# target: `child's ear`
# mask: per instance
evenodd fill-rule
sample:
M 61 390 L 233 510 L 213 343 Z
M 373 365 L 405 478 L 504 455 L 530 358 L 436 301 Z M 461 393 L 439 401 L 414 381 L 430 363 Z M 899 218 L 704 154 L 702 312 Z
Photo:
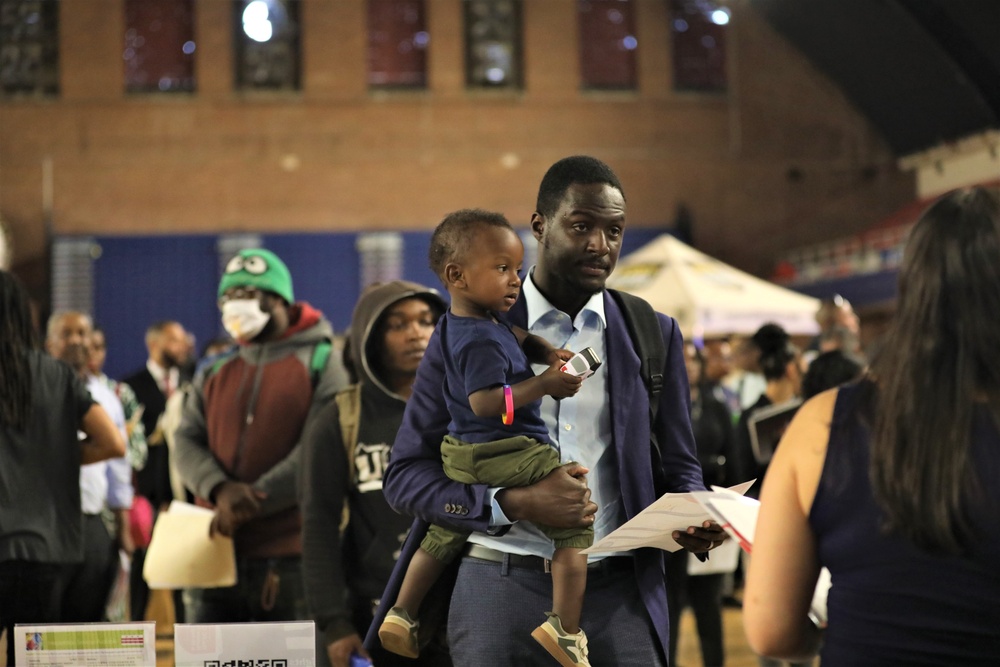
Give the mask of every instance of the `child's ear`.
M 461 265 L 453 262 L 446 264 L 444 271 L 445 281 L 448 287 L 452 286 L 460 288 L 464 288 L 466 284 Z

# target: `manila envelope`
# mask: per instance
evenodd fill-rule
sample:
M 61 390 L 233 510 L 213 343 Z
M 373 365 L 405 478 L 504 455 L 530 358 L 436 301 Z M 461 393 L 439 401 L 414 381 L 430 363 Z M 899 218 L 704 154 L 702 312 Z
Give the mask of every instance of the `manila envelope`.
M 155 523 L 143 570 L 143 577 L 151 589 L 202 588 L 225 587 L 234 585 L 237 581 L 234 548 L 232 539 L 218 535 L 209 538 L 209 528 L 213 515 L 212 511 L 174 500 L 168 511 L 161 513 Z

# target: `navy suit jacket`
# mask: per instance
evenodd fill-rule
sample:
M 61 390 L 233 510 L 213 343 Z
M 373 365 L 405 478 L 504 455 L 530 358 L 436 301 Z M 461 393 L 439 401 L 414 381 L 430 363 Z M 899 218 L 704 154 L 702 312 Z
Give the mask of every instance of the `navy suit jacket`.
M 161 442 L 161 446 L 150 446 L 148 459 L 144 468 L 135 474 L 137 492 L 147 498 L 155 509 L 170 503 L 173 498 L 173 491 L 170 483 L 169 454 L 167 446 Z M 134 391 L 138 400 L 144 407 L 142 419 L 147 437 L 152 436 L 159 419 L 166 407 L 166 397 L 161 391 L 159 386 L 147 367 L 143 367 L 124 380 Z
M 442 391 L 444 374 L 440 339 L 435 331 L 423 359 L 395 441 L 383 483 L 384 496 L 396 511 L 417 517 L 386 590 L 366 643 L 377 642 L 377 630 L 385 613 L 396 597 L 406 568 L 425 533 L 429 521 L 467 531 L 487 532 L 492 510 L 485 485 L 467 485 L 450 480 L 443 472 L 439 446 L 450 422 Z M 649 396 L 640 374 L 640 360 L 633 347 L 620 307 L 605 291 L 606 347 L 613 444 L 616 450 L 623 501 L 629 520 L 656 500 L 653 481 L 649 415 Z M 670 493 L 705 489 L 690 422 L 690 396 L 683 354 L 683 340 L 675 319 L 659 314 L 660 325 L 667 353 L 656 429 L 662 457 L 663 475 Z M 650 548 L 635 551 L 637 583 L 665 653 L 668 645 L 669 632 L 663 551 Z M 513 324 L 527 329 L 525 299 L 519 299 L 506 318 Z

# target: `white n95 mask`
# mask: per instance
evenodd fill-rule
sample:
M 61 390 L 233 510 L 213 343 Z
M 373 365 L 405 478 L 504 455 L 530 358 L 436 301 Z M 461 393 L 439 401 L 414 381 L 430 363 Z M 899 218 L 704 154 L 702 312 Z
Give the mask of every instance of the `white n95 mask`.
M 263 312 L 257 299 L 236 299 L 222 303 L 222 322 L 225 329 L 236 341 L 248 342 L 258 335 L 264 328 L 270 320 L 270 314 Z

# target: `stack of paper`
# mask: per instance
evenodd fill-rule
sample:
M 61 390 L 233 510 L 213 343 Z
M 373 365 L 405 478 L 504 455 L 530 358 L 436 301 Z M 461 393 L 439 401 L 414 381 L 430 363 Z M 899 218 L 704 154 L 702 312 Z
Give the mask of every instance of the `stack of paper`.
M 760 502 L 754 499 L 735 494 L 730 490 L 714 487 L 712 491 L 696 492 L 692 494 L 720 526 L 747 552 L 751 554 Z M 827 598 L 831 583 L 830 571 L 824 567 L 820 572 L 809 612 L 810 619 L 819 627 L 825 627 L 827 622 Z
M 713 521 L 717 522 L 745 551 L 750 552 L 754 537 L 759 505 L 759 501 L 720 487 L 713 487 L 713 491 L 692 492 L 692 496 L 708 513 Z
M 631 550 L 643 547 L 656 547 L 670 552 L 679 551 L 683 547 L 672 538 L 673 531 L 685 532 L 689 526 L 701 526 L 704 521 L 715 520 L 696 498 L 694 493 L 667 493 L 623 525 L 583 551 L 583 553 L 599 553 Z M 755 480 L 751 480 L 732 487 L 728 491 L 739 497 L 748 490 Z
M 689 526 L 699 526 L 709 520 L 717 522 L 737 544 L 747 552 L 751 553 L 760 502 L 743 495 L 756 480 L 751 480 L 729 488 L 713 487 L 711 491 L 666 494 L 630 520 L 588 548 L 582 553 L 600 553 L 616 551 L 627 551 L 645 547 L 653 547 L 673 552 L 683 548 L 671 537 L 674 531 L 684 532 Z M 820 574 L 809 615 L 817 625 L 823 626 L 826 622 L 826 599 L 830 584 L 830 572 L 824 567 Z

